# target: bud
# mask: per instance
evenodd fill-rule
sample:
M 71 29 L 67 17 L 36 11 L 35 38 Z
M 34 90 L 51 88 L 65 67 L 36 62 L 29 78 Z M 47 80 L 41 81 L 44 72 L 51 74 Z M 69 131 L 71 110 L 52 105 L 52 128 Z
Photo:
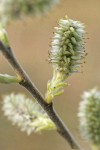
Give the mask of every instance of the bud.
M 81 22 L 66 18 L 67 19 L 60 19 L 58 23 L 58 27 L 55 27 L 54 37 L 53 37 L 51 45 L 51 50 L 50 54 L 49 59 L 53 67 L 53 76 L 52 80 L 48 82 L 47 89 L 46 98 L 47 103 L 50 103 L 55 96 L 63 93 L 63 89 L 66 84 L 67 86 L 66 81 L 67 77 L 73 73 L 78 72 L 80 72 L 81 65 L 83 60 L 85 56 L 84 45 L 84 36 L 85 32 L 84 30 L 84 26 Z
M 82 97 L 83 100 L 82 100 L 80 104 L 79 111 L 78 115 L 80 120 L 80 130 L 84 138 L 91 142 L 91 143 L 93 146 L 93 148 L 96 147 L 94 148 L 99 147 L 96 149 L 100 149 L 100 91 L 96 91 L 98 90 L 95 88 L 87 92 L 84 92 L 83 96 Z
M 4 45 L 8 47 L 9 46 L 9 42 L 7 33 L 5 29 L 3 28 L 1 24 L 0 25 L 0 41 L 3 42 Z
M 25 97 L 25 95 L 21 94 L 16 94 L 16 95 L 12 93 L 12 94 L 5 96 L 4 97 L 3 106 L 2 108 L 4 112 L 5 116 L 7 116 L 10 121 L 15 125 L 15 124 L 19 126 L 22 132 L 23 131 L 24 131 L 29 135 L 33 132 L 41 132 L 43 130 L 52 130 L 56 129 L 56 128 L 54 124 L 49 118 L 47 115 L 42 109 L 39 104 L 35 103 L 30 99 Z
M 7 74 L 0 74 L 0 83 L 10 84 L 11 83 L 18 83 L 22 80 L 20 78 L 15 76 L 11 76 Z

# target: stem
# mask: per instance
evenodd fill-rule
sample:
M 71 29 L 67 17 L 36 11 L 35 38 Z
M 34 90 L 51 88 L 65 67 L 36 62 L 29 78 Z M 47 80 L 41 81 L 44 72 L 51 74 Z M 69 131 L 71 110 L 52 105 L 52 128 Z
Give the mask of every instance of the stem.
M 26 88 L 38 102 L 41 106 L 46 112 L 50 118 L 54 123 L 57 128 L 58 133 L 68 142 L 71 147 L 71 148 L 79 150 L 83 150 L 81 148 L 75 140 L 74 137 L 73 137 L 68 129 L 64 124 L 56 112 L 53 108 L 53 103 L 47 104 L 45 101 L 45 100 L 42 95 L 35 86 L 29 78 L 28 76 L 18 62 L 13 53 L 10 47 L 6 47 L 0 40 L 0 50 L 4 56 L 8 61 L 14 70 L 17 75 L 20 79 L 21 82 L 19 84 Z

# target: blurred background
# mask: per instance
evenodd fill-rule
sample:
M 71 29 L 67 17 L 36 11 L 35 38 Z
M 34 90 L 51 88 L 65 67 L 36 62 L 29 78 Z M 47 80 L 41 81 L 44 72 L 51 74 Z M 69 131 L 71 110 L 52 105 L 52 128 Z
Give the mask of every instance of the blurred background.
M 28 18 L 24 21 L 13 21 L 6 27 L 9 36 L 10 42 L 16 56 L 28 74 L 35 84 L 39 89 L 43 95 L 45 94 L 47 81 L 52 78 L 52 66 L 47 62 L 48 54 L 48 50 L 50 50 L 50 46 L 51 39 L 53 35 L 54 27 L 57 26 L 57 22 L 60 18 L 64 18 L 66 14 L 67 15 L 74 20 L 78 20 L 84 23 L 86 27 L 87 37 L 89 37 L 86 44 L 86 51 L 88 55 L 85 60 L 86 62 L 82 69 L 83 73 L 75 74 L 69 77 L 68 82 L 70 85 L 65 90 L 64 94 L 56 98 L 54 101 L 55 108 L 74 136 L 80 144 L 84 149 L 89 150 L 90 148 L 88 143 L 81 138 L 79 130 L 79 121 L 77 115 L 79 103 L 81 99 L 81 95 L 83 92 L 96 86 L 100 89 L 100 71 L 99 67 L 100 61 L 100 0 L 61 0 L 59 5 L 49 12 L 49 14 L 43 17 L 38 17 Z M 21 132 L 16 126 L 12 126 L 11 122 L 10 122 L 3 116 L 2 107 L 2 96 L 9 93 L 13 92 L 17 93 L 20 92 L 24 93 L 31 98 L 31 96 L 25 89 L 18 85 L 14 84 L 8 85 L 0 84 L 0 150 L 57 150 L 62 150 L 71 149 L 64 139 L 57 134 L 57 132 L 52 131 L 48 131 L 41 134 L 31 134 L 31 136 L 27 136 L 26 133 Z M 1 54 L 0 57 L 0 73 L 5 73 L 13 75 L 14 74 L 7 62 Z

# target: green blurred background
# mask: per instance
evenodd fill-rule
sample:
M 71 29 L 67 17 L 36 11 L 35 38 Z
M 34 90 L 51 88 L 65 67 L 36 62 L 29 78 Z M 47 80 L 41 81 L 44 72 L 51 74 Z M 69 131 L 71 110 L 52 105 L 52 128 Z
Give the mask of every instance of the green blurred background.
M 61 0 L 61 3 L 50 12 L 47 16 L 38 18 L 28 18 L 24 21 L 16 21 L 11 23 L 7 28 L 8 33 L 11 45 L 18 59 L 31 78 L 42 93 L 45 94 L 47 81 L 52 78 L 52 68 L 50 64 L 46 61 L 48 57 L 48 50 L 50 50 L 50 46 L 51 38 L 53 35 L 54 27 L 57 26 L 57 21 L 67 15 L 71 18 L 75 20 L 79 20 L 85 24 L 87 33 L 86 36 L 89 37 L 89 40 L 86 40 L 86 52 L 89 54 L 86 58 L 84 66 L 82 69 L 84 73 L 75 74 L 68 78 L 68 82 L 71 85 L 65 89 L 65 93 L 59 97 L 57 97 L 54 101 L 55 108 L 63 120 L 67 125 L 75 137 L 78 141 L 86 150 L 90 150 L 89 144 L 81 138 L 79 130 L 79 124 L 77 115 L 79 102 L 81 99 L 81 95 L 84 91 L 89 89 L 95 86 L 99 87 L 100 79 L 100 71 L 99 67 L 100 61 L 100 0 Z M 69 145 L 67 144 L 65 140 L 60 137 L 56 132 L 52 131 L 48 131 L 41 134 L 32 134 L 31 136 L 27 136 L 26 133 L 21 132 L 17 127 L 12 125 L 3 115 L 1 108 L 2 104 L 2 94 L 8 94 L 15 91 L 16 93 L 21 92 L 26 94 L 30 97 L 32 96 L 23 88 L 18 85 L 13 84 L 11 85 L 6 85 L 0 84 L 0 117 L 0 150 L 59 150 L 63 150 L 70 149 Z M 2 55 L 0 55 L 0 73 L 14 74 L 12 70 Z

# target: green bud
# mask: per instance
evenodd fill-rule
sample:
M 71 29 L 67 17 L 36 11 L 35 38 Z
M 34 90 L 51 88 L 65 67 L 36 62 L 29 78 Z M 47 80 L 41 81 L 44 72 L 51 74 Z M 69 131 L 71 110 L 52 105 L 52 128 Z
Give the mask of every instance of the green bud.
M 6 74 L 0 74 L 0 83 L 10 84 L 11 83 L 19 83 L 21 81 L 20 78 L 19 78 L 15 76 L 11 76 Z
M 9 42 L 6 30 L 1 26 L 3 25 L 0 25 L 0 41 L 4 43 L 4 45 L 8 47 L 9 46 Z

